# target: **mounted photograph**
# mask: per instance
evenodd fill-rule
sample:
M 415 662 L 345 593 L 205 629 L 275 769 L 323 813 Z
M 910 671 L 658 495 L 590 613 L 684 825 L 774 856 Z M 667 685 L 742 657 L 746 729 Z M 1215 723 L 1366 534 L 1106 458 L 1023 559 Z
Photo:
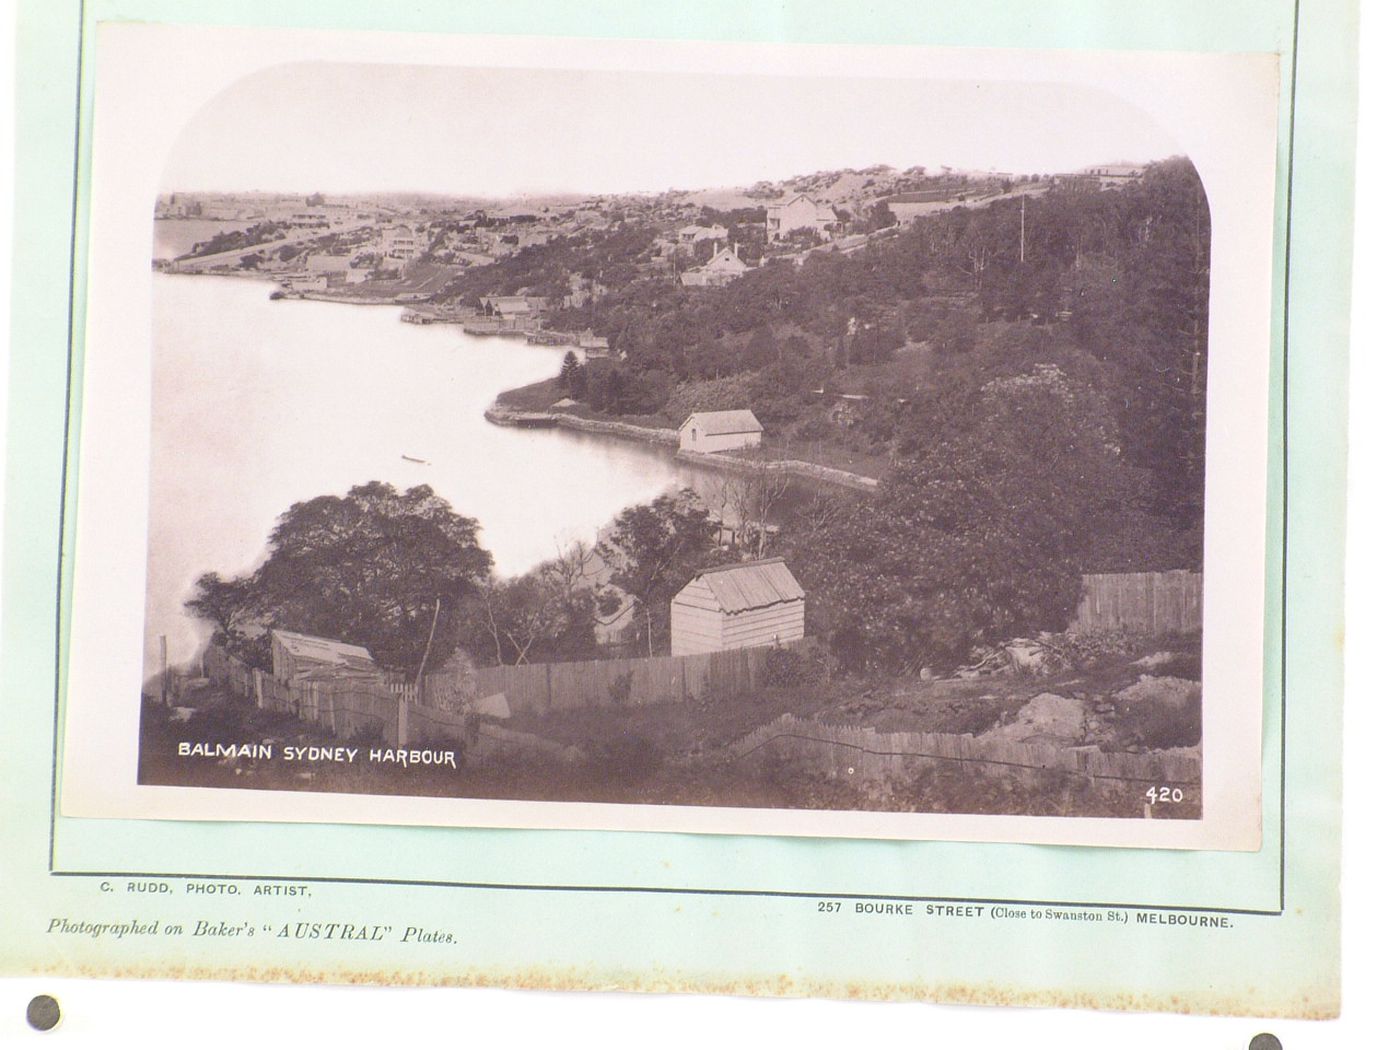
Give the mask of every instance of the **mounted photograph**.
M 268 817 L 904 837 L 994 837 L 1091 842 L 1181 844 L 1208 814 L 1214 773 L 1231 799 L 1234 849 L 1257 839 L 1260 698 L 1210 670 L 1231 660 L 1257 675 L 1262 594 L 1243 602 L 1211 562 L 1254 551 L 1263 574 L 1263 471 L 1250 444 L 1267 399 L 1273 109 L 1262 131 L 1263 221 L 1220 219 L 1261 184 L 1222 174 L 1219 142 L 1204 162 L 1180 123 L 1228 101 L 1204 89 L 1160 119 L 1144 109 L 1156 64 L 1135 99 L 1113 87 L 1135 76 L 1125 56 L 1080 56 L 1063 77 L 1017 75 L 1017 52 L 954 61 L 937 77 L 677 70 L 323 60 L 274 62 L 235 78 L 174 120 L 145 207 L 148 322 L 132 389 L 142 384 L 140 493 L 125 495 L 142 518 L 140 674 L 103 702 L 128 706 L 135 788 L 266 806 Z M 1249 315 L 1254 338 L 1219 341 L 1217 311 Z M 1219 238 L 1248 225 L 1266 238 L 1224 250 Z M 1217 271 L 1242 292 L 1222 307 Z M 1257 63 L 1261 91 L 1274 92 L 1273 65 Z M 354 814 L 361 795 L 393 806 Z M 292 795 L 304 816 L 274 812 Z

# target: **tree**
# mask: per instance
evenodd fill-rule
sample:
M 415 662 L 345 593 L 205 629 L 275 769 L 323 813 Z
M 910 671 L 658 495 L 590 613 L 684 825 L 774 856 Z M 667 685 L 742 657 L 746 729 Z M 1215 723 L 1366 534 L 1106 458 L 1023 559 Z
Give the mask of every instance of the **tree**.
M 728 472 L 722 481 L 716 498 L 717 510 L 725 524 L 734 528 L 736 546 L 760 559 L 765 556 L 769 543 L 769 526 L 773 524 L 777 509 L 791 487 L 791 476 L 774 464 L 756 455 L 739 453 L 747 462 L 744 469 Z
M 248 577 L 226 579 L 216 572 L 206 572 L 196 580 L 194 596 L 185 602 L 185 608 L 199 618 L 213 625 L 212 642 L 248 663 L 261 665 L 260 648 L 254 642 L 262 630 L 255 617 L 256 612 Z
M 570 396 L 575 396 L 575 392 L 580 386 L 582 379 L 581 373 L 583 368 L 576 353 L 572 349 L 567 351 L 563 359 L 558 379 L 559 386 L 568 392 Z
M 949 314 L 946 318 L 934 324 L 929 340 L 930 348 L 938 354 L 966 354 L 974 349 L 977 339 L 977 324 L 975 315 L 962 311 L 958 311 Z
M 459 515 L 427 485 L 400 492 L 386 483 L 370 482 L 351 489 L 344 497 L 324 496 L 294 505 L 281 515 L 269 538 L 269 553 L 251 575 L 227 581 L 212 573 L 201 576 L 188 608 L 226 633 L 254 637 L 273 626 L 366 646 L 382 667 L 415 673 L 425 656 L 435 615 L 450 622 L 465 599 L 479 592 L 491 567 L 491 556 L 478 545 L 479 522 Z M 430 666 L 447 655 L 442 646 L 427 655 Z
M 1123 461 L 1108 406 L 1088 387 L 1070 380 L 1057 366 L 1041 366 L 976 385 L 946 386 L 936 398 L 923 399 L 907 427 L 921 438 L 893 468 L 873 501 L 851 504 L 788 540 L 791 561 L 812 596 L 814 620 L 847 665 L 875 664 L 903 671 L 929 663 L 949 667 L 973 644 L 1030 630 L 1064 628 L 1077 598 L 1080 577 L 1103 538 L 1141 520 L 1146 477 Z
M 595 620 L 596 602 L 592 591 L 569 586 L 566 578 L 557 573 L 552 562 L 536 570 L 508 581 L 491 580 L 463 609 L 461 639 L 470 653 L 482 664 L 519 665 L 534 662 L 588 659 L 596 653 Z
M 620 513 L 597 551 L 613 572 L 611 583 L 631 597 L 635 621 L 649 657 L 669 641 L 669 604 L 673 596 L 693 577 L 712 551 L 714 529 L 694 490 L 686 489 L 675 495 L 662 495 L 648 504 L 635 505 Z
M 871 229 L 876 230 L 885 229 L 896 225 L 897 220 L 887 200 L 880 199 L 872 208 L 870 213 Z
M 765 324 L 755 329 L 750 336 L 741 358 L 742 367 L 746 370 L 760 370 L 775 360 L 779 353 L 779 347 L 771 327 Z

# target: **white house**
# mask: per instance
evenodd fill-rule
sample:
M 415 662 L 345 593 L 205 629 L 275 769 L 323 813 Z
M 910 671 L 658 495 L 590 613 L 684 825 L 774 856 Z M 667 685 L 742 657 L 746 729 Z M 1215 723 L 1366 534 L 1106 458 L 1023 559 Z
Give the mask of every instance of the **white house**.
M 727 241 L 729 237 L 727 228 L 720 226 L 687 225 L 676 232 L 679 243 L 685 245 L 697 245 L 705 241 Z
M 719 452 L 760 446 L 764 428 L 749 409 L 700 412 L 691 413 L 678 430 L 679 450 L 703 453 Z
M 805 593 L 781 557 L 719 567 L 701 572 L 676 594 L 671 603 L 671 655 L 683 655 L 789 643 L 804 637 L 805 615 Z
M 287 220 L 293 227 L 310 228 L 329 226 L 329 216 L 325 208 L 307 208 L 291 212 Z
M 785 238 L 800 230 L 810 230 L 823 240 L 831 240 L 839 220 L 830 205 L 818 203 L 805 193 L 799 193 L 793 197 L 767 208 L 767 238 L 770 242 Z
M 731 247 L 726 247 L 722 249 L 718 249 L 706 263 L 688 270 L 681 274 L 681 284 L 688 287 L 700 287 L 723 286 L 752 268 L 742 261 Z
M 414 260 L 427 249 L 427 237 L 406 224 L 398 224 L 382 231 L 380 238 L 380 249 L 386 261 L 408 262 Z
M 577 345 L 584 353 L 585 361 L 591 361 L 601 359 L 607 359 L 613 356 L 609 341 L 606 337 L 594 335 L 590 329 L 577 339 Z M 625 353 L 618 353 L 619 359 L 625 359 Z

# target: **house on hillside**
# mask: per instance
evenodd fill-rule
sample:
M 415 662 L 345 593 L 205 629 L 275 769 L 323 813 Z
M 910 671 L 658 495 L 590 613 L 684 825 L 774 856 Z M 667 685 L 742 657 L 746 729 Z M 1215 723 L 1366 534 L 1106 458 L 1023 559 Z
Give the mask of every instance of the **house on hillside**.
M 806 193 L 800 193 L 779 203 L 767 206 L 767 238 L 769 242 L 783 239 L 800 230 L 810 230 L 823 240 L 831 240 L 840 222 L 830 205 L 818 203 Z
M 361 646 L 274 628 L 271 632 L 273 676 L 277 683 L 286 684 L 311 678 L 322 679 L 328 675 L 352 677 L 379 677 L 379 670 L 368 650 Z
M 719 248 L 716 243 L 716 250 L 710 259 L 705 263 L 687 270 L 680 275 L 681 285 L 689 287 L 708 287 L 725 285 L 753 268 L 741 260 L 732 247 Z
M 678 430 L 679 450 L 702 453 L 720 452 L 760 446 L 764 429 L 751 410 L 740 410 L 694 412 L 686 419 Z
M 614 354 L 606 337 L 594 335 L 590 329 L 578 338 L 578 346 L 583 352 L 584 360 L 589 361 L 612 358 Z M 620 359 L 625 359 L 625 352 L 615 355 Z
M 788 643 L 804 638 L 805 620 L 805 593 L 780 557 L 703 570 L 674 596 L 671 605 L 671 655 L 685 655 Z
M 394 263 L 402 264 L 414 260 L 428 249 L 428 239 L 426 234 L 420 233 L 407 224 L 399 224 L 381 231 L 379 247 L 385 261 L 386 268 L 392 268 Z
M 1114 189 L 1141 181 L 1144 173 L 1143 165 L 1132 164 L 1109 164 L 1083 169 L 1078 175 L 1097 182 L 1099 189 Z
M 678 242 L 683 245 L 693 246 L 708 241 L 728 241 L 728 229 L 722 226 L 712 226 L 690 225 L 681 228 L 677 233 Z
M 331 216 L 325 208 L 310 207 L 294 211 L 288 216 L 287 220 L 292 226 L 302 228 L 316 228 L 329 226 Z

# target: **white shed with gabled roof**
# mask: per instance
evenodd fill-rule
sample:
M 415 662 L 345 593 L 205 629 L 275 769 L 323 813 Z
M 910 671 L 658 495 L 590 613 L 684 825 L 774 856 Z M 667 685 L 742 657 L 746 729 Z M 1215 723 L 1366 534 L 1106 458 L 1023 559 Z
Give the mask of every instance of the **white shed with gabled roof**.
M 671 655 L 683 655 L 790 643 L 805 637 L 805 593 L 781 557 L 724 566 L 702 571 L 676 595 L 671 604 Z
M 751 410 L 738 410 L 699 412 L 692 413 L 679 428 L 679 450 L 704 453 L 719 452 L 757 446 L 761 443 L 763 427 Z

